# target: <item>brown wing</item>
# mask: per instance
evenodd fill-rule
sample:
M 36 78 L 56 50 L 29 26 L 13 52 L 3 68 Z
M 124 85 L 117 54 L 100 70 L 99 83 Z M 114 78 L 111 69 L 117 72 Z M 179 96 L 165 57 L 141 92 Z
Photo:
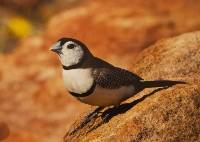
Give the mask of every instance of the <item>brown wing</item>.
M 112 89 L 121 87 L 122 86 L 127 86 L 133 84 L 138 84 L 140 80 L 143 80 L 140 77 L 127 70 L 115 67 L 107 63 L 107 65 L 106 66 L 104 62 L 105 67 L 101 64 L 102 65 L 98 67 L 100 68 L 95 68 L 93 71 L 93 76 L 95 80 L 96 84 L 104 88 L 108 88 Z M 100 60 L 99 62 L 101 62 Z

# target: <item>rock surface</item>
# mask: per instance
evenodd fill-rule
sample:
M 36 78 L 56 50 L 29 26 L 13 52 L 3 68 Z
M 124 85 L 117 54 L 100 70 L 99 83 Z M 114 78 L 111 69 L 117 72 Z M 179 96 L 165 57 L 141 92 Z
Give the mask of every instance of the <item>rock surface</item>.
M 118 65 L 130 66 L 126 62 L 132 62 L 131 58 L 148 46 L 152 44 L 159 39 L 177 35 L 181 33 L 192 31 L 200 29 L 200 1 L 192 0 L 168 0 L 164 2 L 161 0 L 122 0 L 99 0 L 91 1 L 89 0 L 81 5 L 69 10 L 67 10 L 57 15 L 51 19 L 47 27 L 47 39 L 54 41 L 63 36 L 70 37 L 74 37 L 79 39 L 88 45 L 93 52 L 98 56 L 113 62 Z M 119 56 L 123 56 L 123 58 L 119 58 Z
M 81 1 L 83 4 L 78 4 L 74 7 L 55 15 L 50 21 L 42 35 L 30 37 L 22 42 L 12 53 L 4 55 L 0 54 L 0 123 L 4 125 L 0 129 L 3 135 L 0 136 L 3 139 L 9 134 L 5 142 L 56 142 L 62 139 L 68 127 L 74 120 L 78 114 L 85 110 L 88 106 L 77 101 L 66 93 L 61 76 L 60 65 L 56 55 L 47 51 L 50 45 L 62 36 L 66 36 L 75 37 L 81 40 L 87 44 L 92 52 L 96 55 L 114 64 L 131 69 L 134 64 L 135 56 L 145 48 L 158 39 L 175 35 L 189 31 L 200 29 L 200 1 L 192 0 L 167 0 L 164 4 L 162 0 L 109 0 Z M 133 69 L 147 79 L 154 79 L 155 77 L 170 77 L 167 72 L 164 76 L 158 72 L 154 71 L 142 72 L 142 66 L 139 70 Z M 145 63 L 153 63 L 147 61 L 157 57 L 150 56 Z M 167 71 L 166 67 L 164 65 L 161 67 Z M 161 63 L 157 59 L 155 64 Z M 193 66 L 190 62 L 187 66 Z M 5 45 L 9 47 L 9 42 Z M 150 76 L 154 72 L 154 76 Z
M 159 89 L 146 89 L 128 100 L 117 109 L 108 109 L 104 111 L 110 110 L 111 114 L 108 122 L 103 124 L 101 117 L 95 118 L 82 128 L 78 129 L 74 131 L 77 126 L 79 126 L 79 121 L 77 121 L 67 133 L 64 139 L 65 142 L 70 141 L 89 141 L 94 142 L 98 141 L 111 142 L 121 141 L 132 142 L 162 141 L 171 142 L 177 141 L 186 142 L 195 142 L 200 141 L 200 47 L 200 32 L 195 32 L 186 34 L 158 42 L 154 45 L 143 51 L 132 69 L 133 71 L 147 80 L 165 79 L 174 80 L 182 80 L 187 82 L 187 84 L 181 85 L 176 85 L 172 87 Z M 131 103 L 128 106 L 127 103 Z
M 44 48 L 44 39 L 40 37 L 31 37 L 22 43 L 12 54 L 8 54 L 0 57 L 1 66 L 0 73 L 0 111 L 0 122 L 4 123 L 9 129 L 10 133 L 5 142 L 23 142 L 27 141 L 32 142 L 55 142 L 62 138 L 64 134 L 64 130 L 68 127 L 70 123 L 77 114 L 83 110 L 86 106 L 78 102 L 68 94 L 63 85 L 61 75 L 60 65 L 55 62 L 57 59 L 52 57 L 54 54 Z

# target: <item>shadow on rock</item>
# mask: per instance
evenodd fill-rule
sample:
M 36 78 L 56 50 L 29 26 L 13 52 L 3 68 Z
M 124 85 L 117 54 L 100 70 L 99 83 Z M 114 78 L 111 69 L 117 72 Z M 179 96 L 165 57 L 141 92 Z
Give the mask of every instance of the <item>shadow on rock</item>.
M 150 93 L 145 95 L 142 97 L 138 99 L 133 101 L 134 102 L 122 104 L 120 106 L 106 109 L 102 114 L 101 116 L 102 120 L 102 121 L 97 124 L 90 129 L 87 133 L 92 131 L 96 129 L 101 126 L 101 125 L 106 123 L 115 116 L 120 115 L 118 114 L 122 114 L 126 112 L 136 105 L 144 100 L 148 97 L 156 93 L 157 92 L 162 90 L 165 89 L 170 88 L 168 87 L 164 87 L 156 89 Z
M 95 116 L 90 120 L 85 123 L 85 122 L 83 123 L 81 122 L 78 127 L 74 128 L 72 131 L 67 133 L 65 137 L 69 136 L 70 135 L 74 135 L 76 133 L 82 133 L 79 131 L 83 131 L 85 130 L 81 130 L 86 126 L 90 129 L 87 129 L 87 132 L 85 131 L 84 133 L 88 133 L 96 129 L 102 125 L 106 123 L 115 116 L 119 115 L 117 114 L 122 114 L 126 112 L 136 105 L 142 101 L 146 98 L 152 95 L 161 90 L 169 88 L 170 87 L 161 87 L 163 88 L 158 88 L 151 92 L 152 93 L 147 94 L 140 98 L 130 103 L 121 104 L 120 106 L 111 108 L 107 108 L 106 110 L 101 113 L 99 113 L 100 115 L 96 114 L 98 115 Z M 139 93 L 142 90 L 138 90 Z M 96 120 L 99 119 L 100 119 L 100 121 Z

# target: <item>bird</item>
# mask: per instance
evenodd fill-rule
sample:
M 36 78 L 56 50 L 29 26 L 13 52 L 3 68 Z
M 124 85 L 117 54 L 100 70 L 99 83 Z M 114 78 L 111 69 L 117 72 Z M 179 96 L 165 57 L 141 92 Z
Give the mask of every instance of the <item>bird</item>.
M 92 54 L 87 46 L 82 42 L 76 39 L 72 38 L 67 38 L 63 37 L 57 41 L 51 46 L 50 50 L 57 54 L 62 65 L 62 74 L 64 82 L 64 86 L 71 95 L 81 102 L 87 104 L 94 106 L 98 106 L 98 108 L 92 113 L 89 116 L 101 110 L 106 107 L 111 106 L 117 107 L 124 101 L 138 93 L 140 91 L 146 88 L 161 87 L 172 86 L 176 84 L 182 84 L 185 82 L 181 81 L 157 80 L 151 81 L 145 80 L 139 76 L 132 72 L 113 65 L 97 57 Z

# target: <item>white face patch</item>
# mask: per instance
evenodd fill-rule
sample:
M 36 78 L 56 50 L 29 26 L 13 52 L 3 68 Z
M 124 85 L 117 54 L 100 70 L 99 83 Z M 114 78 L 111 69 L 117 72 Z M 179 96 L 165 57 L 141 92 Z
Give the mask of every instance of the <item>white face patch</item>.
M 81 94 L 86 92 L 90 89 L 93 84 L 93 80 L 94 81 L 92 76 L 91 75 L 91 69 L 89 68 L 85 69 L 75 69 L 67 70 L 63 70 L 63 74 L 64 84 L 67 90 L 75 93 Z
M 79 63 L 82 58 L 84 54 L 84 52 L 81 46 L 76 43 L 72 41 L 70 41 L 66 42 L 62 47 L 62 51 L 61 49 L 62 54 L 58 55 L 60 56 L 60 60 L 62 64 L 62 65 L 67 66 L 75 65 L 75 64 Z M 70 44 L 74 46 L 74 47 L 70 49 L 70 47 L 69 49 Z

